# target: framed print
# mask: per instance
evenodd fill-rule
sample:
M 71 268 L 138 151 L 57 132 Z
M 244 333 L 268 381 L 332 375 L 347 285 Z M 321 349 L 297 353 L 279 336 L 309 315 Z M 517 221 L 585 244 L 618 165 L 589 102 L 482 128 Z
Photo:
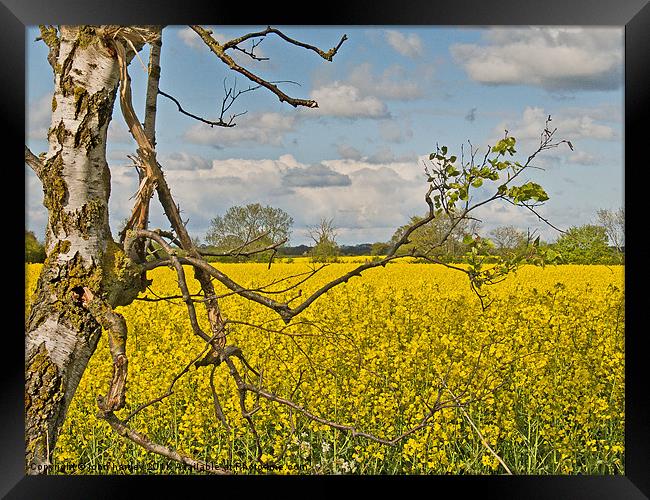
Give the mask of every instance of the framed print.
M 23 296 L 15 285 L 7 335 L 14 340 L 23 323 L 26 342 L 7 351 L 24 353 L 24 364 L 5 371 L 2 493 L 13 499 L 43 495 L 66 498 L 124 491 L 133 475 L 151 483 L 224 481 L 238 489 L 256 481 L 315 481 L 403 488 L 416 481 L 429 488 L 520 498 L 648 498 L 648 414 L 642 346 L 643 250 L 639 234 L 645 155 L 650 9 L 645 1 L 553 2 L 412 2 L 399 9 L 387 2 L 282 11 L 272 4 L 233 6 L 78 2 L 3 2 L 5 120 L 15 135 L 6 144 L 15 155 L 24 141 L 25 267 Z M 8 233 L 19 238 L 18 218 L 7 209 Z

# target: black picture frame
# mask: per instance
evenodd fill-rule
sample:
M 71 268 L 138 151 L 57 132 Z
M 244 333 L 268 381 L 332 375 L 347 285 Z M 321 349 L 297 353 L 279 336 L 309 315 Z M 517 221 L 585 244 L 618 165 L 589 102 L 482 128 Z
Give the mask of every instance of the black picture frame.
M 646 293 L 642 291 L 647 275 L 646 252 L 642 244 L 644 188 L 647 160 L 647 114 L 650 110 L 650 7 L 647 0 L 494 0 L 448 0 L 440 1 L 412 0 L 401 4 L 388 0 L 366 2 L 285 4 L 273 2 L 251 4 L 161 0 L 154 2 L 79 0 L 2 0 L 0 7 L 0 45 L 3 49 L 0 84 L 2 91 L 2 116 L 9 129 L 3 136 L 5 197 L 18 191 L 8 183 L 24 174 L 17 173 L 25 129 L 25 26 L 37 24 L 170 24 L 293 25 L 604 25 L 625 27 L 625 204 L 627 225 L 625 282 L 626 290 L 626 447 L 624 476 L 529 476 L 325 477 L 314 479 L 347 491 L 357 485 L 380 487 L 383 493 L 442 495 L 466 496 L 470 491 L 481 498 L 628 499 L 650 498 L 650 414 L 646 387 L 647 375 L 644 352 Z M 201 486 L 214 495 L 224 495 L 224 486 L 242 488 L 240 495 L 253 486 L 269 487 L 271 481 L 286 494 L 312 495 L 313 485 L 302 485 L 304 478 L 256 477 L 217 479 L 201 476 L 180 477 L 120 476 L 42 477 L 24 476 L 24 368 L 21 362 L 24 348 L 19 331 L 23 328 L 24 289 L 19 281 L 24 274 L 21 245 L 22 229 L 17 214 L 9 212 L 3 219 L 6 258 L 5 266 L 16 270 L 16 280 L 6 278 L 4 288 L 8 311 L 3 315 L 5 348 L 2 352 L 0 450 L 0 494 L 12 498 L 117 498 L 132 489 L 134 480 L 142 481 L 152 497 L 180 485 L 187 494 Z

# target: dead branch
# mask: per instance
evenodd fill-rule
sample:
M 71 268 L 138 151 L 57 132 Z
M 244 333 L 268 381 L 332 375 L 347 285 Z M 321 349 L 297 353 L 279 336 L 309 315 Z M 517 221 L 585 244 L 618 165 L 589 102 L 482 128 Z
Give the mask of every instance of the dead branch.
M 130 440 L 149 451 L 183 464 L 188 466 L 200 472 L 204 472 L 222 475 L 227 474 L 231 474 L 231 471 L 200 460 L 194 459 L 171 448 L 154 442 L 146 436 L 130 428 L 112 412 L 108 412 L 99 415 L 99 417 L 107 421 L 112 428 L 120 435 Z
M 255 250 L 245 251 L 240 249 L 236 249 L 226 252 L 218 253 L 220 252 L 212 252 L 204 250 L 199 250 L 199 252 L 202 256 L 223 257 L 249 257 L 261 253 L 268 251 L 275 250 L 280 246 L 286 243 L 287 239 L 283 239 L 283 240 Z M 243 246 L 247 246 L 251 243 L 248 243 Z
M 231 433 L 231 428 L 227 421 L 222 408 L 215 388 L 214 381 L 214 376 L 217 366 L 215 363 L 210 373 L 210 384 L 213 400 L 215 411 L 215 415 L 222 423 L 227 432 Z
M 128 371 L 128 360 L 126 354 L 127 326 L 124 317 L 115 311 L 104 301 L 93 294 L 89 288 L 84 287 L 81 297 L 75 297 L 82 302 L 84 307 L 88 309 L 96 320 L 108 334 L 108 341 L 113 363 L 113 372 L 107 396 L 98 396 L 98 406 L 103 411 L 112 411 L 120 409 L 125 405 L 126 386 Z
M 179 112 L 189 117 L 212 126 L 227 127 L 234 127 L 235 123 L 232 122 L 237 116 L 241 116 L 243 113 L 232 115 L 228 121 L 224 121 L 223 116 L 223 107 L 221 116 L 215 121 L 208 120 L 185 110 L 177 99 L 169 94 L 159 90 L 159 94 L 169 99 L 174 102 L 177 106 Z
M 160 58 L 162 42 L 162 29 L 155 32 L 155 38 L 150 41 L 150 56 L 148 68 L 148 78 L 146 98 L 145 119 L 143 129 L 153 148 L 156 144 L 155 135 L 155 128 L 157 112 L 157 96 L 159 93 L 159 82 L 161 70 L 160 67 Z
M 237 44 L 256 35 L 250 34 L 222 45 L 217 42 L 212 36 L 212 32 L 198 25 L 190 25 L 190 28 L 194 30 L 201 38 L 214 54 L 233 70 L 243 75 L 256 84 L 266 88 L 276 95 L 281 102 L 286 102 L 295 107 L 301 106 L 311 108 L 318 107 L 317 101 L 312 100 L 293 98 L 289 96 L 281 90 L 275 84 L 263 79 L 235 62 L 233 58 L 226 54 L 226 50 L 235 47 Z M 290 43 L 300 46 L 309 50 L 313 50 L 326 59 L 331 61 L 340 46 L 348 38 L 344 36 L 336 47 L 325 53 L 313 46 L 296 41 L 287 37 L 277 30 L 268 27 L 265 34 L 273 32 L 277 34 Z
M 132 108 L 131 100 L 130 83 L 123 45 L 117 40 L 113 43 L 120 67 L 120 103 L 124 117 L 134 138 L 139 146 L 138 153 L 145 166 L 147 190 L 155 188 L 166 215 L 178 237 L 183 248 L 191 255 L 200 258 L 182 220 L 178 207 L 174 201 L 167 183 L 163 176 L 152 145 L 148 139 Z M 210 298 L 215 296 L 214 289 L 208 275 L 199 269 L 195 269 L 195 275 L 200 283 L 206 300 L 204 304 L 213 334 L 217 339 L 212 346 L 218 349 L 225 347 L 225 332 L 219 307 L 216 299 Z M 124 235 L 133 225 L 133 217 L 127 224 Z M 139 209 L 137 203 L 133 213 Z
M 275 34 L 284 40 L 289 43 L 315 52 L 324 59 L 331 62 L 341 46 L 348 38 L 346 34 L 343 35 L 337 45 L 326 52 L 323 51 L 317 47 L 291 38 L 280 31 L 269 26 L 264 31 L 250 33 L 226 42 L 222 46 L 224 51 L 230 49 L 239 49 L 238 45 L 247 40 L 253 38 L 260 38 L 272 33 Z M 259 42 L 253 46 L 253 48 L 260 43 Z

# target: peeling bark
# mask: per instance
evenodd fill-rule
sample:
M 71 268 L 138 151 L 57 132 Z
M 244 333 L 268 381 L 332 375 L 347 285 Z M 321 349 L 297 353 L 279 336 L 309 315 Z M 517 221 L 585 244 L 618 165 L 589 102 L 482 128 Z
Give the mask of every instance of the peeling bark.
M 117 60 L 104 40 L 102 28 L 90 26 L 61 26 L 57 52 L 53 52 L 54 90 L 51 126 L 48 132 L 49 149 L 43 160 L 42 180 L 44 193 L 44 204 L 48 210 L 46 237 L 47 257 L 38 282 L 29 318 L 26 323 L 25 395 L 26 467 L 29 474 L 46 472 L 66 412 L 89 360 L 96 348 L 102 327 L 79 299 L 79 291 L 86 287 L 112 307 L 130 303 L 143 287 L 140 271 L 125 256 L 120 246 L 113 241 L 109 227 L 108 206 L 110 191 L 110 173 L 106 160 L 106 135 L 114 104 L 119 77 Z

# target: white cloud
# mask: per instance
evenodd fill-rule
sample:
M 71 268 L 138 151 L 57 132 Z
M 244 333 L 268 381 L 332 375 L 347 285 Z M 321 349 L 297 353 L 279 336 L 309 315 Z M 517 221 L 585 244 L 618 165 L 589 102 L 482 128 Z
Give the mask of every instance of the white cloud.
M 377 98 L 372 96 L 362 96 L 357 88 L 351 85 L 336 81 L 334 83 L 314 89 L 311 93 L 311 98 L 317 101 L 319 107 L 314 110 L 306 110 L 315 115 L 342 117 L 354 119 L 361 118 L 384 118 L 390 116 L 384 103 Z
M 191 143 L 209 145 L 219 148 L 248 143 L 259 144 L 282 145 L 284 134 L 294 130 L 296 119 L 295 115 L 275 113 L 258 113 L 241 117 L 239 123 L 233 127 L 212 127 L 206 124 L 196 124 L 186 131 L 184 138 Z
M 548 90 L 602 90 L 619 88 L 623 84 L 622 68 L 624 48 L 622 28 L 537 27 L 520 28 L 493 28 L 484 35 L 485 45 L 469 44 L 454 44 L 449 48 L 456 61 L 464 67 L 470 78 L 484 84 L 524 84 L 542 87 Z
M 189 227 L 192 234 L 205 234 L 211 218 L 226 211 L 230 206 L 257 202 L 281 208 L 295 219 L 293 243 L 308 241 L 297 239 L 305 228 L 318 222 L 321 217 L 333 217 L 341 231 L 342 243 L 356 243 L 390 238 L 394 229 L 406 222 L 410 216 L 423 212 L 426 208 L 423 200 L 426 184 L 422 170 L 416 162 L 373 164 L 367 161 L 343 160 L 326 160 L 317 166 L 298 162 L 292 155 L 284 155 L 276 159 L 251 160 L 247 159 L 212 160 L 210 169 L 186 170 L 164 170 L 185 217 L 190 219 Z M 111 204 L 123 212 L 115 214 L 116 220 L 129 210 L 116 206 L 130 207 L 129 197 L 137 187 L 132 179 L 118 173 L 113 186 L 124 185 L 128 194 Z M 152 227 L 164 224 L 163 219 L 152 215 Z
M 180 40 L 186 45 L 194 49 L 198 49 L 205 45 L 201 39 L 198 34 L 188 27 L 178 30 L 177 35 Z
M 555 139 L 575 141 L 580 139 L 615 140 L 619 138 L 617 132 L 611 127 L 602 123 L 598 123 L 590 114 L 567 114 L 561 112 L 553 116 L 549 127 L 556 128 Z M 504 129 L 519 140 L 538 140 L 544 128 L 545 121 L 549 114 L 544 109 L 537 107 L 526 107 L 520 118 L 502 123 L 495 128 L 495 134 L 502 137 Z
M 406 35 L 400 32 L 393 30 L 386 30 L 385 32 L 386 40 L 393 49 L 404 56 L 413 58 L 422 55 L 423 51 L 423 43 L 419 36 L 413 33 Z

